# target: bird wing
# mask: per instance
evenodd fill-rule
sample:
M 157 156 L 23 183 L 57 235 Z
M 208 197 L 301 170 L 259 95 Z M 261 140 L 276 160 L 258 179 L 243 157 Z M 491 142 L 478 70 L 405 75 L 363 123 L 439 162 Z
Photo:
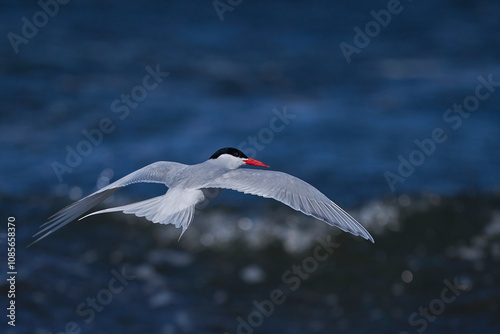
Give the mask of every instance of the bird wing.
M 42 235 L 29 245 L 31 245 L 39 241 L 77 218 L 106 199 L 118 190 L 130 184 L 143 182 L 150 183 L 159 183 L 164 184 L 169 188 L 174 181 L 176 174 L 181 170 L 186 167 L 186 165 L 174 162 L 159 161 L 151 164 L 144 167 L 125 176 L 103 188 L 62 209 L 50 217 L 47 222 L 42 225 L 40 230 L 34 236 Z
M 232 170 L 221 176 L 207 183 L 204 188 L 224 188 L 277 200 L 304 214 L 312 216 L 342 230 L 374 242 L 372 237 L 363 226 L 346 212 L 318 190 L 309 184 L 295 177 L 285 173 L 274 171 L 242 169 Z

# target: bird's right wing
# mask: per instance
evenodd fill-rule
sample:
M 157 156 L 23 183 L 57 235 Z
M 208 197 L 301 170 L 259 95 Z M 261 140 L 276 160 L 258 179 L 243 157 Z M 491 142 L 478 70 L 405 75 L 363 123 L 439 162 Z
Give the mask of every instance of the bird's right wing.
M 151 164 L 129 174 L 93 193 L 62 209 L 50 217 L 47 222 L 42 225 L 40 230 L 34 236 L 42 235 L 29 245 L 31 245 L 42 239 L 79 217 L 89 210 L 103 201 L 121 188 L 131 184 L 143 182 L 148 183 L 158 183 L 165 184 L 168 188 L 173 183 L 178 172 L 186 167 L 186 165 L 174 162 L 159 161 Z
M 339 228 L 354 235 L 362 237 L 373 242 L 373 238 L 365 228 L 345 211 L 318 190 L 309 184 L 295 177 L 285 173 L 274 171 L 245 169 L 232 170 L 221 176 L 207 183 L 204 188 L 225 188 L 268 198 L 272 198 L 285 204 L 296 210 L 321 220 L 331 225 Z

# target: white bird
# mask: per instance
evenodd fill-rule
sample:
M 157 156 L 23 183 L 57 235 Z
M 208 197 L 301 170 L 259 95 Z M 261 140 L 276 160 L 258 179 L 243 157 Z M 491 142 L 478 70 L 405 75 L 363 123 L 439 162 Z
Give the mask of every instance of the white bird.
M 365 228 L 346 212 L 314 187 L 298 178 L 282 172 L 263 170 L 237 169 L 243 165 L 270 167 L 259 161 L 249 158 L 240 150 L 233 148 L 223 148 L 214 153 L 208 160 L 200 164 L 188 165 L 175 162 L 161 161 L 153 163 L 133 172 L 68 206 L 51 216 L 48 220 L 34 236 L 41 235 L 32 244 L 44 238 L 79 217 L 123 187 L 140 182 L 164 184 L 169 188 L 165 194 L 154 198 L 122 206 L 96 211 L 79 219 L 97 214 L 121 211 L 126 214 L 134 214 L 139 217 L 144 217 L 153 223 L 172 224 L 182 228 L 181 237 L 194 218 L 195 207 L 209 197 L 209 190 L 215 188 L 230 189 L 277 200 L 302 213 L 312 216 L 342 230 L 374 242 L 372 237 Z

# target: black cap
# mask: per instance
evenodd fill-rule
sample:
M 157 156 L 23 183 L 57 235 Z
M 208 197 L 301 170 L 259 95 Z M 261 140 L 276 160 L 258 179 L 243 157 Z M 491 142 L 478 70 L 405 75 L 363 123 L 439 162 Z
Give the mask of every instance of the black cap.
M 213 154 L 210 158 L 211 159 L 215 159 L 219 157 L 219 156 L 223 154 L 227 154 L 240 158 L 248 158 L 244 153 L 237 149 L 228 147 L 229 148 L 224 148 L 220 149 Z

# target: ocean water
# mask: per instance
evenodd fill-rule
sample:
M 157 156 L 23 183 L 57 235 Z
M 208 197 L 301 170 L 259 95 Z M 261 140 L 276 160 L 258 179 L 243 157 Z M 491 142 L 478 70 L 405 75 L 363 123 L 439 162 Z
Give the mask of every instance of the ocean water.
M 5 1 L 0 12 L 0 28 L 5 37 L 0 45 L 0 135 L 2 146 L 0 194 L 5 227 L 0 230 L 2 247 L 0 301 L 6 308 L 11 299 L 7 261 L 7 217 L 16 218 L 16 327 L 1 322 L 2 333 L 359 333 L 497 333 L 499 329 L 500 262 L 500 114 L 499 22 L 500 4 L 494 1 L 431 2 L 427 1 L 328 2 L 270 1 L 196 2 L 148 1 L 139 3 L 70 1 L 66 4 L 51 2 Z M 375 238 L 375 244 L 349 235 L 273 201 L 227 191 L 209 205 L 198 209 L 194 222 L 179 241 L 180 231 L 171 226 L 158 226 L 130 215 L 108 214 L 74 222 L 34 246 L 26 249 L 39 225 L 60 208 L 151 162 L 162 160 L 194 164 L 208 159 L 218 148 L 240 147 L 246 154 L 311 183 L 358 219 Z M 166 189 L 157 185 L 133 185 L 116 193 L 103 208 L 159 195 Z

